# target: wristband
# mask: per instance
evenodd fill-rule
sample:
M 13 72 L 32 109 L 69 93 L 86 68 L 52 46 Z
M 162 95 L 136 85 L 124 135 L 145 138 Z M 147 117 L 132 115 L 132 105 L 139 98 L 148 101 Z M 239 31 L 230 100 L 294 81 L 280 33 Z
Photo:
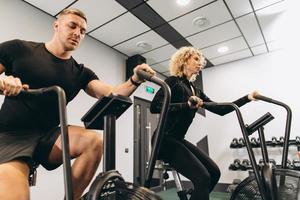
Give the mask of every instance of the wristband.
M 139 83 L 133 80 L 132 75 L 130 78 L 131 83 L 137 87 L 141 85 L 141 83 Z

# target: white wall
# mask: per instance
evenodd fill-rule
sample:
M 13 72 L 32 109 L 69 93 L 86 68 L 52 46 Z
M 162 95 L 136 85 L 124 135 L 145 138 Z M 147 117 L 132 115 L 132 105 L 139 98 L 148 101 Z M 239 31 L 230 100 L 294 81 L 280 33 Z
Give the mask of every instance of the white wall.
M 205 93 L 216 101 L 229 101 L 234 100 L 254 89 L 258 90 L 263 94 L 284 101 L 293 108 L 293 115 L 292 138 L 299 132 L 299 127 L 296 123 L 299 119 L 299 95 L 296 90 L 296 84 L 299 84 L 297 62 L 297 49 L 288 47 L 289 51 L 287 55 L 282 51 L 275 52 L 236 62 L 204 70 L 203 76 Z M 230 182 L 235 177 L 240 177 L 237 172 L 229 172 L 227 169 L 233 158 L 247 156 L 243 150 L 229 150 L 229 145 L 233 137 L 240 137 L 241 135 L 235 115 L 231 114 L 221 117 L 207 112 L 207 118 L 197 115 L 186 137 L 193 142 L 199 141 L 204 135 L 208 134 L 210 154 L 222 169 L 221 182 Z M 24 2 L 17 0 L 0 0 L 0 42 L 16 38 L 37 41 L 48 41 L 52 35 L 51 25 L 54 19 L 46 14 L 29 6 Z M 81 48 L 73 55 L 78 61 L 84 63 L 93 70 L 104 81 L 115 85 L 124 81 L 125 73 L 125 57 L 88 37 L 83 42 Z M 130 108 L 117 122 L 117 168 L 129 182 L 133 180 L 133 107 Z M 47 172 L 39 167 L 38 186 L 31 188 L 32 200 L 45 199 L 45 200 L 62 199 L 63 195 L 62 172 L 61 168 L 51 172 Z M 269 110 L 276 117 L 266 129 L 267 138 L 282 135 L 283 127 L 283 111 L 260 102 L 255 102 L 244 106 L 242 110 L 245 115 L 245 121 L 249 123 Z M 76 99 L 68 107 L 68 121 L 73 124 L 81 124 L 80 118 L 95 101 L 81 92 Z M 150 100 L 154 97 L 146 92 L 142 85 L 133 95 Z M 286 43 L 290 45 L 300 43 L 296 39 L 300 34 L 294 30 L 289 32 L 293 39 Z M 125 148 L 129 148 L 129 153 L 124 152 Z M 241 173 L 241 177 L 246 176 Z

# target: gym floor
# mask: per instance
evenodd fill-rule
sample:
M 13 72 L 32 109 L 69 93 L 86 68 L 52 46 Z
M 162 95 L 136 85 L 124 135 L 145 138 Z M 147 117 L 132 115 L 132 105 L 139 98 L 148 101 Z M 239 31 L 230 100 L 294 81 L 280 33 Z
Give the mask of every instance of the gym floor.
M 165 191 L 160 192 L 158 193 L 163 199 L 164 200 L 179 200 L 179 199 L 176 192 L 176 188 L 172 188 L 170 189 L 169 189 Z M 230 197 L 229 193 L 216 192 L 212 192 L 210 195 L 210 200 L 229 200 L 230 198 Z

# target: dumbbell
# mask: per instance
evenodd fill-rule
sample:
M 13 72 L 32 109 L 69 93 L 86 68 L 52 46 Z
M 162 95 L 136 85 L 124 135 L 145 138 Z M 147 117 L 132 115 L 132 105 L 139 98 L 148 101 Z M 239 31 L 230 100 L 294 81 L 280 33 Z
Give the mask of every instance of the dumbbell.
M 297 137 L 296 135 L 295 140 L 291 140 L 289 141 L 289 145 L 300 145 L 300 138 L 298 135 Z
M 257 142 L 257 139 L 253 137 L 250 139 L 251 146 L 254 147 L 258 147 L 259 146 Z
M 271 146 L 275 146 L 278 145 L 279 141 L 276 137 L 273 136 L 271 139 L 271 141 L 269 145 Z
M 278 145 L 279 144 L 281 146 L 283 146 L 285 139 L 282 135 L 279 139 Z
M 237 138 L 233 138 L 231 144 L 230 143 L 230 148 L 238 148 L 238 139 Z
M 287 159 L 286 167 L 289 169 L 292 169 L 293 171 L 293 165 L 291 161 L 292 160 Z
M 240 165 L 241 163 L 240 159 L 235 159 L 233 163 L 230 164 L 229 169 L 235 171 L 240 169 Z
M 292 163 L 294 171 L 295 170 L 300 170 L 300 161 L 298 160 L 293 160 Z
M 245 146 L 245 142 L 243 138 L 240 138 L 238 141 L 238 147 L 240 148 Z
M 257 145 L 257 147 L 260 147 L 261 143 L 259 138 L 256 139 Z
M 243 159 L 241 164 L 240 165 L 241 170 L 245 171 L 252 168 L 249 160 L 247 159 Z

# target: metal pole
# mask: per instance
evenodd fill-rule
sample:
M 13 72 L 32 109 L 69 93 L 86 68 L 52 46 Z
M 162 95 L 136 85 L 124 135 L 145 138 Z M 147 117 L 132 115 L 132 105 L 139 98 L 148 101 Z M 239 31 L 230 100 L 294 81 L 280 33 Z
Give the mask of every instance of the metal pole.
M 66 98 L 65 93 L 63 89 L 59 87 L 54 87 L 54 89 L 58 95 L 59 108 L 60 124 L 62 141 L 63 157 L 63 163 L 64 178 L 65 192 L 66 200 L 72 200 L 74 199 L 73 195 L 72 178 L 72 174 L 70 161 L 69 144 L 68 129 L 67 125 L 66 104 Z
M 262 127 L 261 126 L 258 130 L 261 145 L 261 149 L 263 158 L 264 164 L 265 165 L 269 164 L 269 159 L 267 150 L 266 145 L 264 133 L 264 128 Z
M 48 88 L 43 88 L 43 92 L 48 92 L 52 91 L 56 92 L 58 96 L 59 112 L 60 124 L 61 134 L 62 146 L 63 162 L 64 182 L 65 192 L 65 196 L 66 200 L 72 200 L 74 199 L 73 195 L 72 176 L 69 148 L 68 126 L 67 122 L 66 105 L 66 98 L 64 90 L 61 87 L 57 86 L 53 86 Z
M 103 134 L 104 138 L 104 149 L 103 156 L 104 154 L 103 161 L 103 170 L 104 172 L 115 169 L 115 149 L 116 133 L 115 129 L 116 121 L 116 116 L 114 115 L 108 115 L 104 116 L 104 130 Z

